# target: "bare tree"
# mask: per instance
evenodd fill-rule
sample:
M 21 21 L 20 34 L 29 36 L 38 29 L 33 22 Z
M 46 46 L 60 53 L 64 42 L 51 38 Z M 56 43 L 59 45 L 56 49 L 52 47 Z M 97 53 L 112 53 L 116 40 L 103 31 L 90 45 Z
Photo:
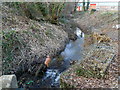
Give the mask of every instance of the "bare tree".
M 75 2 L 74 13 L 76 10 L 77 6 L 79 2 L 79 0 L 75 0 Z
M 90 0 L 87 0 L 87 2 L 85 2 L 86 1 L 84 0 L 83 1 L 83 11 L 87 11 L 89 8 Z M 88 3 L 87 4 L 87 6 L 85 6 L 85 3 Z
M 83 11 L 85 11 L 85 0 L 83 0 Z
M 86 10 L 90 9 L 89 8 L 90 0 L 87 0 L 87 5 Z

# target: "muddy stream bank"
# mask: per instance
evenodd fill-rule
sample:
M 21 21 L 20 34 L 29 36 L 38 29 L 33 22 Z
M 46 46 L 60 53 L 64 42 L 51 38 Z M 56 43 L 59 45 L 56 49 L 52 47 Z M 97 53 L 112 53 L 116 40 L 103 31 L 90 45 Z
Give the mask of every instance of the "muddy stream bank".
M 82 32 L 81 31 L 79 28 L 76 28 L 76 30 L 75 34 L 77 35 L 77 39 L 74 41 L 70 40 L 68 44 L 66 46 L 64 50 L 64 52 L 63 50 L 60 54 L 60 57 L 64 58 L 62 59 L 64 60 L 59 60 L 58 62 L 57 58 L 52 59 L 52 61 L 44 74 L 38 77 L 34 77 L 28 74 L 23 74 L 21 78 L 19 80 L 19 87 L 21 88 L 25 87 L 23 88 L 46 88 L 46 87 L 48 88 L 55 87 L 59 88 L 60 86 L 60 74 L 66 70 L 73 64 L 82 58 L 83 45 L 84 41 L 84 33 Z

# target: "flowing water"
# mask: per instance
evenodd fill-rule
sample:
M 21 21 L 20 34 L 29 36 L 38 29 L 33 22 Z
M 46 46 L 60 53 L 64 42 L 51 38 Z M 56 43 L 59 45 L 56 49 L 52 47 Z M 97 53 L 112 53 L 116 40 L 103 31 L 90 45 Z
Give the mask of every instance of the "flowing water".
M 69 42 L 66 46 L 63 52 L 62 51 L 60 56 L 64 57 L 63 58 L 63 60 L 59 60 L 58 62 L 57 58 L 54 58 L 51 63 L 50 66 L 42 77 L 33 77 L 29 76 L 29 74 L 24 75 L 23 77 L 26 77 L 23 79 L 27 78 L 27 82 L 25 79 L 24 82 L 25 80 L 25 84 L 20 84 L 21 89 L 22 87 L 31 88 L 49 88 L 54 87 L 59 88 L 60 86 L 60 77 L 61 73 L 68 69 L 73 61 L 81 60 L 82 56 L 83 47 L 84 39 L 84 32 L 83 34 L 79 28 L 76 28 L 75 34 L 79 37 L 76 38 L 78 39 L 74 41 L 70 40 Z
M 76 32 L 75 32 L 78 37 L 76 41 L 69 40 L 71 41 L 66 45 L 65 49 L 61 54 L 62 57 L 64 57 L 64 60 L 59 63 L 60 62 L 56 62 L 56 58 L 53 59 L 52 64 L 47 70 L 45 73 L 45 74 L 42 79 L 40 83 L 40 87 L 59 87 L 60 83 L 60 74 L 64 71 L 70 66 L 70 62 L 76 60 L 80 60 L 82 56 L 83 45 L 84 41 L 84 32 L 83 34 L 79 28 L 76 28 Z

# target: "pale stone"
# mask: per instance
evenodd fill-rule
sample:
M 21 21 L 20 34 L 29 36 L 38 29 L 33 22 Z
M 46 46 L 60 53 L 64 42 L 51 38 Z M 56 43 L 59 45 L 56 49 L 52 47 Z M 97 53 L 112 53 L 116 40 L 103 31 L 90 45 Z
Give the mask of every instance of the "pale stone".
M 5 88 L 18 88 L 17 80 L 15 75 L 2 75 L 0 78 L 0 83 L 1 87 L 0 85 L 1 88 L 0 89 Z

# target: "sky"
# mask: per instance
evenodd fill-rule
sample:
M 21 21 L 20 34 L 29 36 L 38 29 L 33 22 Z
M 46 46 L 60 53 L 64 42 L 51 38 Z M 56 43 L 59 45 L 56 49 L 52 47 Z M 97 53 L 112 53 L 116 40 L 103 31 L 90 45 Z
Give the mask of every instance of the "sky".
M 92 2 L 119 2 L 120 0 L 89 0 Z
M 90 0 L 90 2 L 119 2 L 120 0 Z M 81 3 L 83 0 L 79 0 Z M 88 0 L 85 0 L 86 1 Z

